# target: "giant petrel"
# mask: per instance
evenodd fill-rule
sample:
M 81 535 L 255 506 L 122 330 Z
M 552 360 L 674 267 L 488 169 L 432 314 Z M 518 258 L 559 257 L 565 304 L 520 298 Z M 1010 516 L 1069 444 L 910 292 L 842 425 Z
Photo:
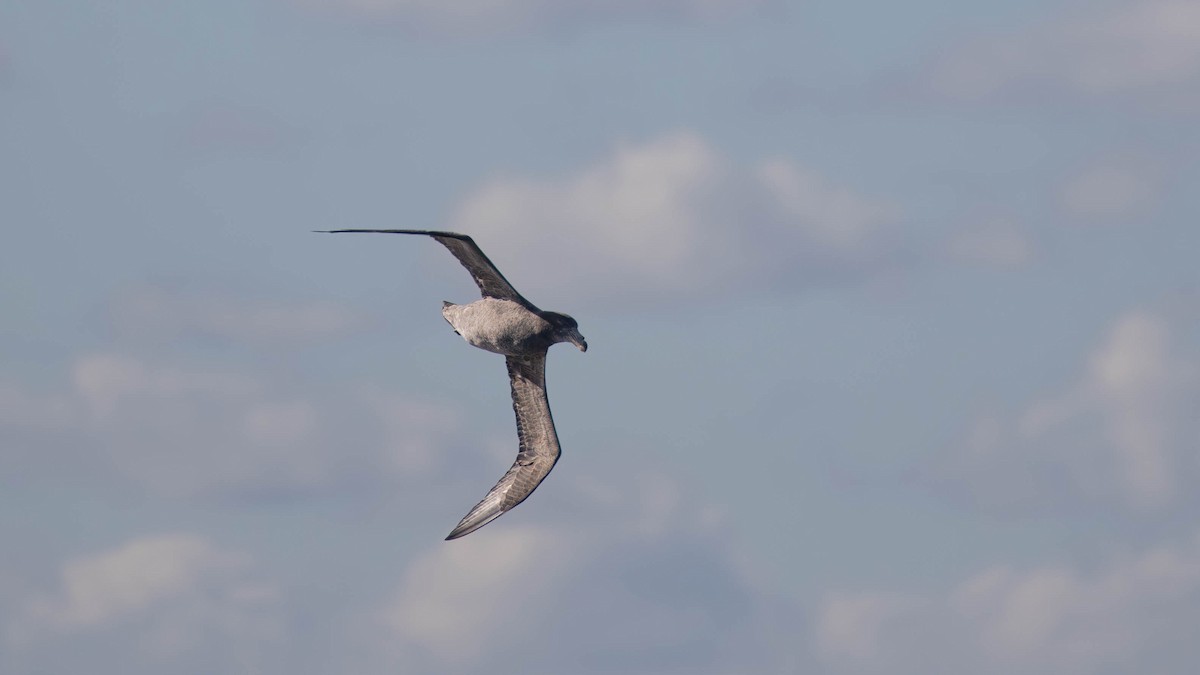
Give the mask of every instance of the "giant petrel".
M 325 233 L 383 233 L 427 235 L 444 245 L 472 275 L 482 294 L 482 299 L 466 304 L 443 303 L 442 314 L 457 333 L 473 346 L 506 356 L 520 449 L 512 467 L 447 536 L 447 540 L 456 539 L 477 530 L 525 500 L 551 471 L 561 452 L 545 389 L 545 365 L 548 348 L 557 342 L 569 342 L 586 352 L 587 345 L 575 319 L 564 314 L 540 310 L 519 294 L 469 236 L 453 232 L 385 229 L 342 229 Z

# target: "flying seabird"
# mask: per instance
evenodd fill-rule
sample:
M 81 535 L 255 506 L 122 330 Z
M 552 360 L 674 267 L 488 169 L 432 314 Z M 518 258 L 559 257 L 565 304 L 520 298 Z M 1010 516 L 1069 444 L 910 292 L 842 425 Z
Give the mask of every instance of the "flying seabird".
M 447 321 L 470 345 L 506 356 L 520 450 L 511 468 L 475 507 L 470 510 L 445 539 L 452 540 L 475 531 L 524 501 L 550 472 L 560 455 L 560 446 L 550 411 L 545 385 L 545 365 L 548 348 L 557 342 L 569 342 L 585 353 L 588 346 L 574 318 L 560 313 L 540 310 L 518 293 L 482 251 L 470 236 L 453 232 L 385 229 L 342 229 L 325 233 L 383 233 L 427 235 L 444 245 L 472 275 L 481 292 L 482 299 L 464 305 L 443 301 L 442 315 Z

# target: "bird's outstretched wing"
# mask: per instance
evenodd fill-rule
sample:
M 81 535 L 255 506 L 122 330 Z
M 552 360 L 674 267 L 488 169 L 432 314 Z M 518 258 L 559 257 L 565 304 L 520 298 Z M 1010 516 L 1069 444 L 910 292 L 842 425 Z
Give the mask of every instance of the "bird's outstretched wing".
M 526 356 L 507 356 L 507 363 L 519 441 L 519 453 L 511 468 L 487 494 L 460 522 L 445 539 L 452 540 L 477 530 L 525 500 L 551 471 L 560 454 L 560 447 L 548 402 L 545 386 L 545 370 L 546 350 L 537 354 Z
M 445 246 L 471 274 L 484 297 L 512 300 L 533 308 L 505 278 L 498 269 L 482 251 L 470 236 L 452 232 L 416 230 L 381 229 L 344 229 L 320 232 L 335 233 L 388 233 L 425 235 L 433 238 Z

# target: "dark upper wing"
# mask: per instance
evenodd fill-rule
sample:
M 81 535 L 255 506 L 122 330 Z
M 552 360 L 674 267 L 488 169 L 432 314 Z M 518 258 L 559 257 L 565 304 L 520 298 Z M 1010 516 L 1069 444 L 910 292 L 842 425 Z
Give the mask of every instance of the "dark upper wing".
M 531 356 L 507 356 L 507 362 L 519 441 L 519 453 L 512 467 L 475 507 L 466 515 L 448 536 L 447 540 L 455 539 L 477 530 L 525 500 L 551 471 L 560 454 L 560 447 L 550 410 L 545 388 L 545 368 L 546 350 Z
M 482 251 L 470 236 L 451 232 L 415 230 L 381 229 L 344 229 L 331 231 L 320 231 L 331 233 L 382 233 L 413 234 L 430 236 L 445 246 L 471 274 L 484 297 L 513 300 L 532 307 L 513 287 Z

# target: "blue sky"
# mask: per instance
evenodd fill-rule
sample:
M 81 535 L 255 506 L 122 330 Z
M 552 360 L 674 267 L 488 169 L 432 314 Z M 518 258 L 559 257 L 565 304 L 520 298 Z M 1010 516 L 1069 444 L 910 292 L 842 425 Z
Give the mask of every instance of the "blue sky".
M 418 0 L 0 1 L 0 538 L 0 671 L 7 673 L 725 673 L 1191 673 L 1200 655 L 1190 629 L 1200 620 L 1200 422 L 1199 134 L 1200 4 L 1193 0 L 838 3 L 738 0 L 422 2 Z M 465 346 L 439 317 L 440 300 L 470 301 L 476 289 L 447 253 L 430 240 L 312 235 L 330 227 L 431 227 L 469 232 L 532 302 L 576 316 L 590 351 L 552 349 L 547 375 L 564 458 L 531 500 L 476 534 L 448 544 L 442 537 L 510 464 L 516 439 L 500 357 Z

